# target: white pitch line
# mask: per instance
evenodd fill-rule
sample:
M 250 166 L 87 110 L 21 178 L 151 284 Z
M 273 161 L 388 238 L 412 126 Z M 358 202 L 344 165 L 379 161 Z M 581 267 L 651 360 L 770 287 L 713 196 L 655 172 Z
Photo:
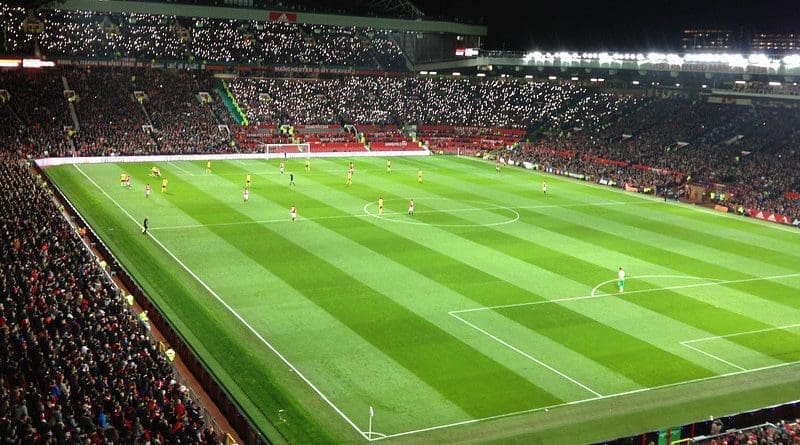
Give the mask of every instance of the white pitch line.
M 598 397 L 603 395 L 582 383 L 558 370 L 551 366 L 503 340 L 478 326 L 460 317 L 453 312 L 449 312 L 448 314 L 496 341 L 501 344 L 527 358 L 545 368 L 557 374 L 567 380 L 582 388 Z
M 800 360 L 798 361 L 783 363 L 723 374 L 667 384 L 600 396 L 541 407 L 500 414 L 486 417 L 439 425 L 387 435 L 386 437 L 374 440 L 381 440 L 444 429 L 454 427 L 494 420 L 553 409 L 569 406 L 583 404 L 589 402 L 615 398 L 623 396 L 647 392 L 706 381 L 767 370 L 799 364 Z
M 303 374 L 282 354 L 244 319 L 226 302 L 188 267 L 180 260 L 162 243 L 149 232 L 148 233 L 149 237 L 155 242 L 175 261 L 200 284 L 219 302 L 246 327 L 263 343 L 274 353 L 293 371 L 338 414 L 363 437 L 370 441 L 378 439 L 372 439 L 363 431 L 316 386 Z M 78 171 L 82 174 L 140 228 L 143 228 L 134 217 L 101 187 L 76 164 L 73 164 Z
M 212 290 L 178 259 L 159 241 L 153 235 L 148 233 L 153 240 L 158 244 L 190 274 L 243 323 L 285 363 L 291 368 L 330 406 L 349 424 L 368 441 L 375 441 L 481 422 L 561 407 L 575 405 L 597 400 L 612 398 L 694 383 L 783 367 L 798 364 L 800 361 L 789 362 L 679 382 L 605 395 L 552 405 L 457 422 L 391 434 L 375 439 L 367 437 L 367 433 L 362 431 L 312 383 L 289 362 L 284 356 L 260 335 Z M 772 279 L 787 278 L 800 276 L 800 273 L 739 280 L 732 280 L 675 287 L 628 292 L 628 294 L 689 287 L 694 287 Z M 458 313 L 507 307 L 531 305 L 591 298 L 597 297 L 585 296 L 564 299 L 496 306 L 453 311 L 449 314 L 468 324 L 472 324 L 454 314 Z M 106 193 L 101 187 L 76 165 L 77 169 L 131 219 L 138 227 L 142 227 L 120 204 Z M 622 205 L 633 204 L 637 202 L 613 202 L 615 203 L 579 204 L 569 206 L 586 205 Z M 532 206 L 528 208 L 553 207 L 560 207 L 564 205 L 549 205 L 545 206 Z M 578 183 L 587 186 L 602 188 L 598 185 Z M 649 203 L 660 203 L 662 202 L 653 200 Z M 643 196 L 636 196 L 642 199 L 649 199 Z M 616 190 L 602 187 L 606 190 Z
M 678 206 L 677 207 L 697 211 L 705 214 L 758 225 L 764 227 L 789 233 L 800 234 L 800 230 L 783 225 L 763 220 L 745 217 L 729 213 L 723 213 L 703 206 L 691 205 L 687 205 L 679 201 L 669 200 L 663 204 Z M 658 197 L 636 193 L 631 193 L 618 188 L 607 186 L 592 182 L 581 181 L 540 171 L 523 169 L 526 172 L 530 174 L 536 173 L 540 176 L 547 176 L 551 177 L 582 186 L 600 190 L 605 190 L 631 197 L 635 197 L 640 199 L 661 202 Z M 459 158 L 471 160 L 477 162 L 481 162 L 491 165 L 487 162 L 476 158 L 460 156 Z
M 280 219 L 257 220 L 221 223 L 197 224 L 189 225 L 154 227 L 147 230 L 172 230 L 198 228 L 225 226 L 270 224 L 275 223 L 291 222 L 290 218 L 282 218 Z M 313 220 L 336 219 L 366 217 L 370 215 L 358 214 L 353 214 L 351 215 L 335 215 L 314 217 L 302 218 L 298 218 L 296 222 L 301 222 L 305 220 Z
M 654 278 L 676 278 L 681 279 L 700 280 L 713 281 L 717 282 L 722 280 L 711 278 L 696 277 L 687 275 L 638 275 L 627 277 L 630 279 L 637 278 L 635 279 Z M 590 295 L 595 296 L 598 289 L 605 284 L 612 283 L 619 280 L 617 279 L 612 279 L 610 280 L 604 281 L 599 284 L 593 288 Z
M 738 369 L 742 371 L 747 370 L 744 368 L 715 355 L 702 350 L 693 346 L 692 346 L 685 342 L 680 342 L 680 344 L 697 352 L 707 356 L 711 358 L 721 362 L 727 365 Z
M 779 326 L 770 328 L 766 328 L 757 330 L 747 331 L 724 335 L 717 336 L 713 336 L 690 340 L 685 341 L 681 343 L 692 343 L 696 342 L 712 340 L 717 339 L 721 339 L 738 336 L 771 331 L 791 328 L 800 327 L 800 323 L 795 324 Z
M 720 280 L 715 282 L 670 286 L 659 288 L 647 289 L 632 291 L 621 293 L 614 293 L 603 296 L 623 296 L 634 294 L 654 292 L 658 291 L 702 287 L 758 281 L 774 280 L 777 279 L 799 277 L 800 273 L 789 274 L 761 277 L 733 280 Z M 557 299 L 536 301 L 502 305 L 488 306 L 466 309 L 451 311 L 453 313 L 462 313 L 505 308 L 534 305 L 572 301 L 594 298 L 601 298 L 602 296 L 590 295 Z M 628 277 L 630 279 L 636 277 Z
M 500 210 L 531 209 L 571 206 L 569 207 L 585 206 L 609 206 L 635 204 L 648 204 L 645 202 L 611 202 L 609 203 L 596 203 L 556 205 L 542 205 L 511 207 L 502 207 L 496 206 L 480 208 L 465 208 L 434 210 L 422 210 L 414 212 L 418 214 L 451 213 L 449 212 L 457 213 L 475 211 Z M 288 222 L 288 218 L 281 219 L 254 220 L 219 223 L 153 227 L 148 230 L 169 230 L 199 228 L 218 226 L 252 225 Z M 308 220 L 317 220 L 368 217 L 374 217 L 378 215 L 367 213 L 361 214 L 336 215 L 301 218 L 297 221 Z M 401 214 L 405 214 L 402 212 L 384 212 L 384 215 Z
M 172 161 L 171 161 L 166 162 L 170 165 L 183 172 L 184 174 L 192 176 L 196 176 L 198 175 L 189 172 Z

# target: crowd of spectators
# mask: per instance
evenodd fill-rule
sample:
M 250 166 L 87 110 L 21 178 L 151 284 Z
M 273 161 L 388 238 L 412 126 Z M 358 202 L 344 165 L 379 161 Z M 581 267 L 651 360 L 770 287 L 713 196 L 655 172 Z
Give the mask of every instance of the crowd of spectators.
M 218 126 L 220 122 L 213 110 L 197 92 L 209 93 L 208 100 L 215 101 L 207 78 L 201 72 L 156 70 L 137 70 L 133 86 L 144 92 L 146 97 L 142 104 L 151 120 L 154 129 L 151 134 L 157 143 L 159 153 L 211 153 L 226 149 L 230 138 L 229 132 L 221 130 Z
M 73 150 L 64 127 L 73 125 L 69 115 L 67 101 L 63 94 L 63 87 L 58 76 L 42 76 L 35 73 L 23 71 L 5 71 L 0 76 L 0 90 L 6 91 L 0 99 L 0 118 L 4 122 L 0 127 L 0 137 L 5 145 L 25 152 L 58 156 L 70 156 Z
M 770 424 L 754 428 L 748 428 L 739 430 L 735 430 L 717 435 L 713 438 L 701 441 L 695 442 L 704 445 L 795 445 L 800 443 L 800 421 L 790 422 L 781 421 L 775 424 Z
M 230 83 L 231 88 L 251 121 L 257 123 L 332 123 L 387 124 L 405 125 L 409 124 L 460 125 L 512 128 L 526 128 L 534 123 L 553 118 L 586 91 L 573 85 L 512 79 L 479 80 L 464 78 L 350 76 L 338 78 L 317 80 L 295 79 L 272 79 L 262 80 L 239 78 Z
M 230 133 L 231 115 L 214 90 L 211 77 L 201 71 L 159 70 L 124 68 L 81 67 L 67 67 L 47 71 L 37 72 L 17 70 L 0 72 L 0 89 L 8 93 L 0 99 L 0 115 L 8 124 L 0 127 L 0 136 L 5 147 L 38 156 L 130 155 L 160 153 L 213 152 L 230 148 Z M 76 122 L 70 115 L 70 104 L 74 107 Z
M 112 70 L 100 68 L 74 68 L 64 70 L 63 74 L 75 96 L 74 105 L 80 126 L 73 139 L 79 155 L 141 154 L 155 151 L 156 146 L 155 142 L 144 128 L 148 121 L 134 95 L 135 88 L 133 84 L 135 75 L 132 71 L 125 69 Z
M 738 106 L 711 102 L 701 99 L 632 97 L 583 88 L 573 84 L 515 79 L 484 79 L 426 76 L 345 76 L 325 79 L 275 78 L 237 78 L 228 83 L 233 98 L 251 123 L 276 129 L 281 125 L 319 124 L 392 126 L 400 129 L 415 125 L 484 128 L 490 133 L 501 128 L 534 131 L 505 157 L 640 188 L 675 187 L 688 181 L 709 186 L 724 184 L 728 203 L 799 218 L 800 206 L 792 192 L 800 191 L 800 182 L 795 167 L 800 159 L 800 110 L 769 105 Z M 0 74 L 0 88 L 10 93 L 0 111 L 10 124 L 0 130 L 6 146 L 38 155 L 88 155 L 215 152 L 240 149 L 224 126 L 231 124 L 231 114 L 215 91 L 209 72 L 134 68 L 67 67 L 43 72 L 7 71 Z M 76 94 L 73 102 L 80 127 L 71 137 L 66 129 L 73 124 L 63 90 L 66 85 Z M 455 143 L 457 134 L 444 132 Z M 416 133 L 424 141 L 424 131 Z
M 58 444 L 166 443 L 219 444 L 215 432 L 205 427 L 198 405 L 189 398 L 188 391 L 173 379 L 173 370 L 167 359 L 149 340 L 146 325 L 131 310 L 129 304 L 82 242 L 81 237 L 60 213 L 47 188 L 33 176 L 23 160 L 13 154 L 4 153 L 0 155 L 0 239 L 0 357 L 0 435 L 3 443 Z
M 674 187 L 688 180 L 711 187 L 722 184 L 729 205 L 755 208 L 800 219 L 800 202 L 785 195 L 800 189 L 800 180 L 795 167 L 800 159 L 800 111 L 794 108 L 758 106 L 746 107 L 675 98 L 639 100 L 627 107 L 621 107 L 603 122 L 568 130 L 561 126 L 534 143 L 519 145 L 510 156 L 520 160 L 536 163 L 548 168 L 585 174 L 598 180 L 604 179 L 639 188 Z
M 128 58 L 190 61 L 194 62 L 241 63 L 269 65 L 314 65 L 359 67 L 372 69 L 405 70 L 404 57 L 398 45 L 393 42 L 386 31 L 363 28 L 299 24 L 295 23 L 182 17 L 132 13 L 117 13 L 107 14 L 91 12 L 41 9 L 34 16 L 43 23 L 43 31 L 39 33 L 27 33 L 21 25 L 28 16 L 24 9 L 1 5 L 0 13 L 6 26 L 5 46 L 8 53 L 30 55 L 38 48 L 47 57 L 68 56 L 102 58 Z

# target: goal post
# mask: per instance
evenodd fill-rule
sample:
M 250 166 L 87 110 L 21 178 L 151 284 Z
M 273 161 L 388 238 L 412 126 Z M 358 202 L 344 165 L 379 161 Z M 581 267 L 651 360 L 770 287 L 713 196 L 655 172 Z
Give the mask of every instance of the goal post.
M 264 148 L 267 154 L 285 153 L 290 154 L 299 153 L 303 153 L 307 155 L 305 156 L 310 156 L 310 143 L 298 143 L 296 144 L 263 144 L 263 148 Z

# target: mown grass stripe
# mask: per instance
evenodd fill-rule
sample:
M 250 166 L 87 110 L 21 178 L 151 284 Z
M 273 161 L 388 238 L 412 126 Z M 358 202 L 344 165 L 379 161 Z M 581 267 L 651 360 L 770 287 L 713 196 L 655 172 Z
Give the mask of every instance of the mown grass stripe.
M 512 299 L 520 301 L 543 300 L 541 296 L 520 288 L 428 247 L 376 225 L 375 221 L 365 220 L 373 225 L 362 224 L 354 231 L 351 223 L 346 223 L 341 220 L 330 219 L 315 222 L 359 243 L 365 247 L 398 263 L 468 298 L 488 305 L 492 304 L 492 296 L 498 293 L 510 292 L 515 295 Z M 313 207 L 322 204 L 307 195 L 302 198 L 304 203 Z M 574 369 L 585 368 L 590 364 L 576 361 Z M 318 183 L 314 190 L 318 191 L 320 187 L 328 187 Z M 626 380 L 622 375 L 611 377 Z M 604 370 L 603 374 L 608 374 L 610 370 Z M 355 194 L 355 189 L 350 189 Z
M 535 218 L 526 219 L 526 221 L 533 221 L 536 226 L 552 231 L 567 232 L 574 234 L 585 232 L 585 238 L 593 240 L 593 244 L 597 244 L 609 250 L 617 249 L 633 257 L 637 255 L 654 258 L 669 256 L 668 252 L 660 251 L 649 244 L 640 243 L 627 240 L 562 219 L 557 219 L 540 211 L 532 210 L 520 210 L 521 214 L 536 214 Z M 716 307 L 682 295 L 676 292 L 670 292 L 670 299 L 674 304 L 676 299 L 684 307 L 691 307 L 696 310 L 687 317 L 681 311 L 671 311 L 667 313 L 677 320 L 704 330 L 709 324 L 706 318 L 699 319 L 692 316 L 694 314 L 703 314 L 707 316 L 713 312 L 718 317 L 725 316 L 730 323 L 720 323 L 719 326 L 746 326 L 754 329 L 763 327 L 768 325 L 730 311 L 722 311 Z M 510 244 L 498 242 L 495 229 L 484 243 L 487 247 Z M 694 271 L 698 270 L 696 260 L 688 257 L 681 256 L 680 260 L 689 263 L 689 267 Z M 605 240 L 601 243 L 594 243 L 594 239 Z M 557 272 L 563 275 L 572 276 L 567 272 Z M 543 246 L 537 244 L 536 249 L 541 250 Z M 547 251 L 549 255 L 555 256 L 555 252 Z M 574 258 L 564 264 L 574 263 Z M 510 231 L 514 229 L 503 228 L 504 231 Z M 583 269 L 587 270 L 590 265 L 586 265 Z M 691 274 L 684 268 L 683 272 Z M 474 236 L 470 239 L 475 240 Z
M 351 276 L 268 226 L 258 232 L 259 242 L 244 240 L 236 236 L 237 229 L 223 226 L 211 226 L 212 231 L 235 246 L 247 256 L 269 268 L 272 272 L 413 373 L 465 411 L 478 417 L 496 412 L 495 407 L 475 404 L 473 392 L 503 397 L 505 403 L 518 408 L 530 407 L 532 403 L 546 405 L 560 400 L 506 369 L 397 303 L 356 280 Z M 193 196 L 202 197 L 202 204 L 216 209 L 225 207 L 224 214 L 244 221 L 249 217 L 190 184 L 178 180 L 185 191 L 191 190 Z M 213 222 L 215 218 L 176 198 L 173 203 L 199 222 Z M 466 382 L 470 388 L 469 392 L 464 389 Z M 436 360 L 421 360 L 424 356 Z
M 593 326 L 596 334 L 606 339 L 612 344 L 636 345 L 630 346 L 631 350 L 651 351 L 650 360 L 643 364 L 632 374 L 625 374 L 632 369 L 625 367 L 620 367 L 617 360 L 609 360 L 601 354 L 597 348 L 585 348 L 579 343 L 572 342 L 568 336 L 575 333 L 532 329 L 566 346 L 645 386 L 654 386 L 666 383 L 657 379 L 666 374 L 655 372 L 659 367 L 677 365 L 675 371 L 680 375 L 679 379 L 685 380 L 694 375 L 708 376 L 710 372 L 701 368 L 682 358 L 673 355 L 651 344 L 558 305 L 547 305 L 547 312 L 562 314 L 552 318 L 570 320 L 581 326 Z M 507 236 L 495 230 L 484 229 L 480 231 L 470 231 L 472 241 L 483 236 L 487 242 L 482 242 L 488 249 L 508 244 Z M 529 319 L 521 315 L 524 311 L 506 311 L 500 312 L 507 317 L 530 327 Z M 448 227 L 443 230 L 462 235 L 464 229 Z M 574 275 L 574 269 L 568 273 L 562 270 L 557 273 L 561 275 L 570 276 Z M 551 249 L 545 249 L 551 259 L 557 255 Z M 450 220 L 468 222 L 457 216 L 451 215 Z M 574 264 L 577 258 L 571 258 L 562 264 Z M 382 234 L 373 238 L 383 240 L 390 235 Z M 510 256 L 520 257 L 520 250 Z M 419 258 L 412 258 L 413 262 L 420 263 Z M 583 270 L 590 264 L 581 264 Z M 474 297 L 479 301 L 483 299 L 479 295 Z M 430 264 L 424 260 L 421 264 Z M 457 267 L 453 263 L 450 267 Z M 326 221 L 321 224 L 330 224 Z

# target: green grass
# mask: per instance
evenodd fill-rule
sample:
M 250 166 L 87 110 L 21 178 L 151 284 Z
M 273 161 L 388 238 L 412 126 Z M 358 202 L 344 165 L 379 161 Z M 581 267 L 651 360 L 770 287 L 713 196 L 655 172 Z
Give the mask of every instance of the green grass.
M 305 173 L 302 161 L 287 161 L 287 175 L 278 174 L 277 160 L 215 162 L 211 173 L 204 172 L 205 162 L 160 163 L 170 189 L 163 195 L 148 174 L 150 164 L 109 164 L 53 167 L 49 174 L 264 433 L 277 442 L 364 442 L 370 405 L 375 408 L 373 430 L 397 442 L 479 441 L 556 443 L 597 441 L 796 399 L 800 353 L 800 232 L 517 169 L 494 173 L 494 165 L 459 158 L 393 159 L 393 173 L 386 174 L 383 159 L 357 159 L 353 186 L 345 186 L 346 160 L 312 160 L 312 172 Z M 616 269 L 621 265 L 627 272 L 625 294 L 616 295 Z M 243 204 L 241 194 L 247 172 L 253 175 L 250 203 Z M 118 186 L 121 172 L 133 175 L 133 191 Z M 143 236 L 138 225 L 147 215 L 151 224 L 150 236 Z M 289 222 L 289 206 L 299 207 L 298 222 Z M 385 198 L 386 214 L 378 216 L 377 197 Z M 406 215 L 408 199 L 415 198 L 416 215 Z M 142 189 L 149 180 L 155 192 L 148 199 Z M 540 192 L 543 178 L 550 184 L 548 196 Z M 294 172 L 297 186 L 288 186 L 288 172 Z M 424 170 L 425 183 L 417 183 L 417 169 Z M 267 342 L 280 352 L 293 369 L 268 347 Z

